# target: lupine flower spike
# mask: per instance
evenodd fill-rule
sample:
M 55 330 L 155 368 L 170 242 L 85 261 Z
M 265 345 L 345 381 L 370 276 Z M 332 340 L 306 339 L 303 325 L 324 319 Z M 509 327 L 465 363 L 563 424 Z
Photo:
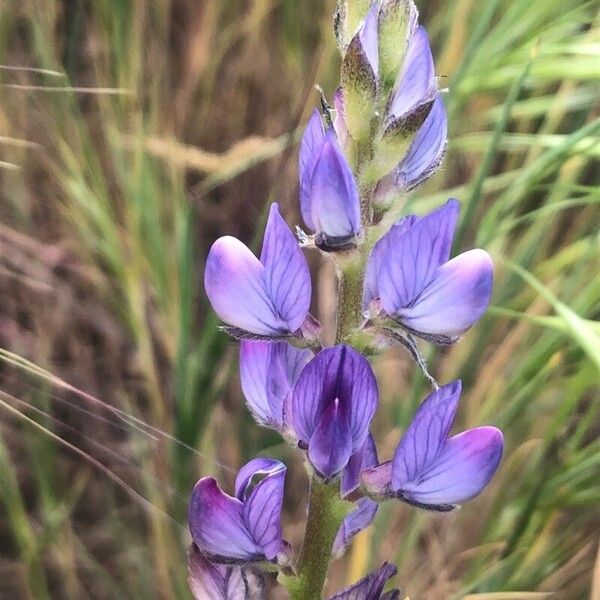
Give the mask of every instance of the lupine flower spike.
M 207 295 L 216 314 L 230 326 L 227 331 L 237 337 L 261 337 L 269 339 L 277 339 L 297 335 L 309 317 L 311 293 L 311 282 L 307 262 L 292 233 L 281 217 L 278 206 L 275 202 L 271 207 L 265 231 L 260 260 L 240 241 L 230 236 L 219 238 L 210 249 L 206 264 L 204 282 Z
M 400 197 L 430 177 L 441 165 L 447 142 L 447 119 L 427 34 L 417 23 L 417 10 L 412 0 L 338 0 L 336 31 L 342 56 L 340 85 L 329 104 L 322 93 L 322 112 L 314 111 L 303 134 L 299 153 L 300 213 L 309 234 L 297 228 L 300 245 L 280 215 L 278 204 L 271 205 L 260 257 L 256 257 L 240 240 L 227 236 L 215 241 L 206 261 L 205 286 L 210 303 L 232 336 L 241 340 L 239 361 L 241 389 L 256 423 L 274 430 L 302 456 L 309 478 L 307 521 L 302 549 L 296 554 L 284 539 L 281 522 L 286 466 L 273 458 L 253 458 L 238 471 L 233 495 L 226 494 L 212 477 L 201 478 L 192 491 L 188 517 L 192 542 L 188 556 L 189 586 L 196 600 L 263 600 L 275 579 L 289 590 L 291 600 L 322 599 L 330 559 L 342 554 L 356 535 L 375 519 L 380 501 L 395 499 L 421 509 L 446 512 L 477 496 L 492 479 L 503 453 L 503 434 L 493 426 L 476 427 L 450 436 L 461 392 L 460 380 L 439 387 L 421 358 L 415 337 L 442 344 L 452 344 L 481 318 L 490 301 L 493 279 L 492 258 L 481 248 L 449 258 L 460 207 L 455 199 L 424 216 L 404 215 L 377 241 L 378 225 Z M 353 345 L 374 354 L 398 342 L 407 346 L 434 388 L 416 412 L 390 460 L 380 463 L 371 427 L 379 400 L 376 378 L 369 362 Z M 319 325 L 310 314 L 311 280 L 303 247 L 343 253 L 335 260 L 340 292 L 334 346 L 322 348 Z M 387 563 L 328 600 L 400 600 L 399 589 L 384 590 L 397 567 Z
M 465 252 L 449 261 L 449 257 L 460 204 L 452 198 L 445 205 L 422 218 L 412 215 L 402 218 L 373 248 L 366 271 L 363 306 L 375 319 L 386 317 L 406 331 L 428 340 L 443 344 L 452 344 L 483 315 L 490 301 L 493 279 L 493 270 L 491 258 L 485 251 L 478 249 Z
M 461 391 L 461 381 L 456 381 L 433 392 L 422 404 L 398 445 L 392 461 L 367 470 L 362 475 L 362 489 L 373 498 L 396 498 L 421 508 L 439 511 L 448 511 L 460 504 L 477 496 L 490 481 L 499 465 L 503 449 L 503 435 L 497 428 L 487 426 L 471 429 L 448 438 L 457 409 Z

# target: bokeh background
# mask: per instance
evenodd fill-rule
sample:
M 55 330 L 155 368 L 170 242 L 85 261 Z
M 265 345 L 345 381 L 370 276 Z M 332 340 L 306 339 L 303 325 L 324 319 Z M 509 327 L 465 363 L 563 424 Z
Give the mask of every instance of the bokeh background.
M 233 470 L 258 451 L 285 459 L 290 465 L 285 513 L 286 535 L 295 543 L 301 539 L 307 484 L 298 458 L 274 435 L 253 425 L 238 385 L 236 345 L 220 333 L 202 291 L 203 263 L 212 240 L 227 233 L 258 246 L 267 204 L 277 198 L 290 225 L 300 222 L 297 204 L 297 139 L 318 97 L 313 87 L 318 82 L 330 96 L 337 84 L 339 59 L 332 29 L 333 0 L 1 0 L 0 19 L 0 597 L 4 599 L 188 599 L 185 580 L 186 500 L 196 478 L 210 472 L 230 486 Z M 386 558 L 399 564 L 398 582 L 410 599 L 458 600 L 600 599 L 600 416 L 600 23 L 598 2 L 582 0 L 435 0 L 417 2 L 430 35 L 449 113 L 451 139 L 444 167 L 428 184 L 406 199 L 403 210 L 426 211 L 455 195 L 463 202 L 462 218 L 456 248 L 484 247 L 495 257 L 496 277 L 493 305 L 485 318 L 452 349 L 424 348 L 435 376 L 443 382 L 461 376 L 465 389 L 457 427 L 494 423 L 505 431 L 506 451 L 499 473 L 484 494 L 452 514 L 432 515 L 392 503 L 382 506 L 377 521 L 331 569 L 331 590 L 356 579 Z M 426 390 L 424 379 L 400 349 L 375 360 L 383 401 L 375 423 L 381 456 L 388 457 Z M 330 327 L 335 288 L 330 266 L 313 255 L 315 309 Z

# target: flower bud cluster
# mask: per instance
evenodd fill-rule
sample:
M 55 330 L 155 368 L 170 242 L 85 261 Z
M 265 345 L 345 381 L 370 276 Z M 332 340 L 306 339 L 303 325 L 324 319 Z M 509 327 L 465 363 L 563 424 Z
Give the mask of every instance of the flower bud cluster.
M 190 586 L 197 599 L 265 598 L 262 571 L 277 571 L 294 599 L 314 598 L 314 589 L 322 590 L 326 569 L 311 570 L 310 556 L 328 559 L 342 553 L 354 535 L 374 521 L 380 501 L 398 500 L 421 509 L 446 512 L 478 495 L 491 479 L 500 462 L 503 446 L 502 432 L 492 426 L 478 427 L 451 436 L 461 392 L 460 380 L 439 386 L 426 370 L 415 338 L 443 345 L 454 344 L 484 313 L 492 295 L 493 267 L 489 255 L 479 248 L 450 257 L 460 206 L 454 198 L 425 216 L 406 215 L 383 231 L 381 220 L 396 199 L 432 175 L 442 162 L 447 136 L 446 115 L 425 30 L 417 25 L 417 12 L 412 0 L 340 0 L 335 28 L 342 54 L 341 85 L 321 113 L 315 109 L 308 122 L 299 148 L 300 210 L 308 234 L 298 228 L 299 244 L 275 203 L 271 205 L 259 258 L 238 239 L 226 236 L 215 241 L 206 261 L 205 288 L 209 301 L 229 334 L 240 341 L 240 373 L 242 390 L 249 409 L 258 424 L 274 429 L 303 455 L 310 477 L 311 494 L 322 489 L 320 509 L 309 508 L 307 531 L 299 560 L 284 537 L 281 523 L 286 465 L 272 458 L 256 458 L 241 467 L 231 496 L 211 477 L 201 478 L 194 488 L 189 506 L 189 524 L 193 542 L 189 557 Z M 410 422 L 390 459 L 380 461 L 370 427 L 379 403 L 377 381 L 366 356 L 398 344 L 408 349 L 434 387 Z M 335 262 L 340 282 L 336 341 L 327 345 L 317 320 L 310 313 L 312 289 L 304 248 L 315 248 Z M 396 569 L 386 562 L 381 568 L 332 598 L 370 600 L 399 598 L 399 590 L 382 591 Z M 315 523 L 323 528 L 319 535 L 311 538 Z

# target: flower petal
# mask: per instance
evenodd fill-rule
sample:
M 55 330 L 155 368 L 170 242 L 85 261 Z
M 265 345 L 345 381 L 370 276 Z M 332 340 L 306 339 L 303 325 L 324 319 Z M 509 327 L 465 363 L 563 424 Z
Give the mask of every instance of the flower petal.
M 244 505 L 244 517 L 246 524 L 254 539 L 268 560 L 273 560 L 281 550 L 282 544 L 281 512 L 282 508 L 286 468 L 280 461 L 270 461 L 271 467 L 266 470 L 270 473 L 261 481 L 254 486 Z
M 392 464 L 392 476 L 391 481 L 393 490 L 399 490 L 408 483 L 419 479 L 422 474 L 434 463 L 444 447 L 455 416 L 461 391 L 461 381 L 454 381 L 433 392 L 422 403 L 404 434 L 395 452 Z
M 371 301 L 379 297 L 379 271 L 383 259 L 389 251 L 389 246 L 392 239 L 401 235 L 421 219 L 415 215 L 409 215 L 400 219 L 397 223 L 392 226 L 391 230 L 378 241 L 374 246 L 369 258 L 366 269 L 363 296 L 363 308 L 366 310 Z M 394 235 L 390 235 L 393 229 Z
M 376 78 L 378 77 L 379 67 L 378 32 L 378 23 L 379 7 L 378 2 L 374 2 L 368 12 L 359 31 L 359 37 L 361 44 L 363 50 L 373 72 Z
M 242 502 L 225 494 L 218 486 L 214 478 L 206 477 L 199 480 L 192 493 L 188 514 L 189 527 L 194 542 L 202 553 L 213 560 L 227 562 L 248 562 L 261 559 L 263 554 L 261 547 L 256 544 L 244 520 L 244 506 Z
M 320 153 L 321 149 L 326 137 L 322 119 L 320 113 L 315 109 L 311 115 L 303 135 L 300 146 L 299 157 L 300 203 L 302 217 L 305 223 L 310 230 L 315 231 L 316 228 L 312 219 L 312 212 L 311 208 L 312 196 L 310 192 L 312 185 L 312 180 L 314 172 Z
M 312 356 L 310 351 L 295 348 L 285 342 L 242 341 L 240 347 L 240 374 L 242 390 L 252 413 L 259 423 L 279 430 L 283 430 L 285 404 L 291 400 L 291 391 L 302 369 Z
M 251 460 L 242 467 L 238 472 L 235 482 L 235 494 L 236 498 L 243 502 L 246 500 L 247 493 L 254 477 L 268 476 L 282 472 L 285 474 L 286 468 L 285 464 L 275 459 L 259 457 Z
M 378 507 L 378 503 L 368 498 L 360 498 L 357 503 L 357 507 L 349 514 L 344 519 L 336 535 L 333 547 L 333 553 L 338 554 L 344 550 L 349 544 L 354 536 L 371 524 L 375 517 Z
M 440 455 L 417 480 L 402 486 L 401 492 L 404 499 L 422 506 L 455 505 L 469 500 L 478 495 L 491 479 L 498 467 L 503 452 L 503 437 L 501 432 L 494 427 L 486 426 L 468 430 L 448 439 Z
M 260 259 L 265 268 L 265 286 L 277 314 L 286 325 L 290 332 L 294 332 L 301 326 L 308 314 L 311 298 L 311 280 L 307 262 L 292 232 L 280 215 L 278 203 L 272 203 L 266 227 Z M 247 300 L 242 295 L 243 303 Z
M 435 272 L 432 280 L 410 307 L 399 307 L 395 316 L 402 324 L 417 334 L 421 333 L 457 337 L 469 329 L 484 313 L 490 301 L 493 283 L 493 266 L 490 256 L 483 250 L 475 249 L 463 253 L 439 267 Z
M 437 90 L 437 84 L 435 74 L 435 68 L 427 33 L 421 25 L 415 31 L 409 43 L 402 69 L 397 78 L 390 100 L 390 104 L 387 111 L 390 118 L 397 119 L 412 112 L 420 105 L 432 100 Z
M 266 287 L 264 267 L 246 246 L 234 237 L 224 236 L 215 241 L 210 250 L 207 259 L 204 280 L 206 293 L 213 308 L 219 317 L 227 323 L 244 330 L 261 335 L 279 335 L 287 329 L 286 324 L 277 314 Z
M 397 573 L 397 568 L 390 563 L 386 562 L 378 570 L 371 573 L 356 583 L 330 598 L 329 600 L 381 600 L 384 588 L 388 580 Z M 397 594 L 389 596 L 390 592 L 386 592 L 385 598 L 397 598 Z
M 320 154 L 314 170 L 310 192 L 311 217 L 315 232 L 324 234 L 329 238 L 344 238 L 355 236 L 360 230 L 360 207 L 358 189 L 351 169 L 338 145 L 334 133 L 330 132 L 321 148 Z
M 335 112 L 333 119 L 333 126 L 337 136 L 338 142 L 341 148 L 345 148 L 348 138 L 348 131 L 346 123 L 346 114 L 343 93 L 342 89 L 338 88 L 333 96 L 333 105 Z
M 448 260 L 459 210 L 459 203 L 454 199 L 450 199 L 445 205 L 416 221 L 407 230 L 405 225 L 394 227 L 388 232 L 387 248 L 380 264 L 378 279 L 379 294 L 385 311 L 390 315 L 395 315 L 401 309 L 410 305 L 431 281 L 438 266 Z
M 441 95 L 438 94 L 426 119 L 417 132 L 406 157 L 398 167 L 396 185 L 403 188 L 412 189 L 430 177 L 442 162 L 447 142 L 447 115 Z
M 208 561 L 199 551 L 195 544 L 191 544 L 188 550 L 188 584 L 193 596 L 195 600 L 228 600 L 225 591 L 226 587 L 225 574 L 227 568 L 223 566 L 217 566 Z
M 337 398 L 329 403 L 322 415 L 320 421 L 313 433 L 308 446 L 308 456 L 311 463 L 324 478 L 329 479 L 341 471 L 347 464 L 352 452 L 352 439 L 347 419 L 340 407 L 340 402 Z
M 378 464 L 378 460 L 376 446 L 372 435 L 369 434 L 362 448 L 356 452 L 351 456 L 347 465 L 343 472 L 340 487 L 340 495 L 344 498 L 347 496 L 359 486 L 361 472 L 366 469 L 372 468 Z
M 340 345 L 321 351 L 309 362 L 300 374 L 292 395 L 292 412 L 291 421 L 299 439 L 308 444 L 327 406 L 338 398 L 340 413 L 346 417 L 352 441 L 352 453 L 362 447 L 368 434 L 369 426 L 377 406 L 378 396 L 377 384 L 372 370 L 367 360 L 355 350 L 348 346 Z
M 262 573 L 257 569 L 250 567 L 241 568 L 237 567 L 230 567 L 227 572 L 226 593 L 226 600 L 266 600 L 266 592 L 264 580 Z M 210 600 L 207 597 L 202 600 Z

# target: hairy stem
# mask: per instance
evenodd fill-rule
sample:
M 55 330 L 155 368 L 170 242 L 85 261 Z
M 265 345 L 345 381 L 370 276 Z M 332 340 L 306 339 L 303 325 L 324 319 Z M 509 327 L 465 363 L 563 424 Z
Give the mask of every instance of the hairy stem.
M 331 557 L 332 549 L 336 534 L 347 511 L 345 505 L 339 498 L 338 484 L 326 484 L 314 476 L 311 481 L 308 516 L 303 546 L 301 551 L 298 569 L 298 576 L 290 580 L 288 586 L 291 600 L 321 600 Z

